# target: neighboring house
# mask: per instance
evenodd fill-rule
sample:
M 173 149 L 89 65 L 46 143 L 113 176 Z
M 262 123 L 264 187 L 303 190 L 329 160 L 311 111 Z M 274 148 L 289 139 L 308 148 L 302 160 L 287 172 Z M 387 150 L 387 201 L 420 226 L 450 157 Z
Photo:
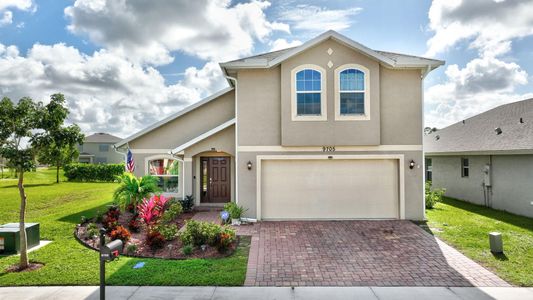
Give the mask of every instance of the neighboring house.
M 533 183 L 533 98 L 500 106 L 427 135 L 423 138 L 426 158 L 426 178 L 432 181 L 434 187 L 445 188 L 447 196 L 526 216 L 533 217 L 533 193 L 528 189 Z
M 79 163 L 89 163 L 93 164 L 108 163 L 124 163 L 124 157 L 122 154 L 115 152 L 113 145 L 121 140 L 121 138 L 105 133 L 95 133 L 85 137 L 84 144 L 77 147 L 80 153 L 79 158 Z
M 174 176 L 167 171 L 176 161 L 179 166 L 178 185 L 173 194 L 179 197 L 192 193 L 197 205 L 221 205 L 226 202 L 235 201 L 246 208 L 245 216 L 254 219 L 424 219 L 422 129 L 423 79 L 427 73 L 441 65 L 443 61 L 373 50 L 330 30 L 300 46 L 219 64 L 231 87 L 217 93 L 115 144 L 122 153 L 130 148 L 134 156 L 137 175 L 152 174 L 162 178 Z

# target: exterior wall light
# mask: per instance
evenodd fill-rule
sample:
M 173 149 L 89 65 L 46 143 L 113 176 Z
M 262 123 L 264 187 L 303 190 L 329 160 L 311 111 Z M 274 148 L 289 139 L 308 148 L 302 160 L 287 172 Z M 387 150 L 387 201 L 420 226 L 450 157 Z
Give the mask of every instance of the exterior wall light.
M 411 160 L 409 164 L 409 168 L 412 169 L 413 169 L 415 165 L 415 161 L 413 160 Z
M 252 169 L 252 163 L 253 162 L 249 161 L 247 163 L 247 169 L 250 170 Z

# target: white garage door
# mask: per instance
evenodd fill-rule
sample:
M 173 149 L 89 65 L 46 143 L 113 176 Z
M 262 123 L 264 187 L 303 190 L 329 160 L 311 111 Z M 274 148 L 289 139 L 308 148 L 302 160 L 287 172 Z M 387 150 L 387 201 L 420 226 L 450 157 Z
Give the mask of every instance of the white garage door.
M 261 189 L 261 215 L 263 219 L 394 219 L 399 218 L 398 160 L 392 159 L 372 159 L 336 160 L 262 160 Z

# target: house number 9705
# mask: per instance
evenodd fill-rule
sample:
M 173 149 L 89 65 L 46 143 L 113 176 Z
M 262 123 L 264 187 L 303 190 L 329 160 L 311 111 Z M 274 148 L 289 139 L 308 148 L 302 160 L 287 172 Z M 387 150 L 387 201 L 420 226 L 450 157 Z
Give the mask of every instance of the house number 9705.
M 324 152 L 335 152 L 335 146 L 324 146 L 322 147 L 323 151 Z

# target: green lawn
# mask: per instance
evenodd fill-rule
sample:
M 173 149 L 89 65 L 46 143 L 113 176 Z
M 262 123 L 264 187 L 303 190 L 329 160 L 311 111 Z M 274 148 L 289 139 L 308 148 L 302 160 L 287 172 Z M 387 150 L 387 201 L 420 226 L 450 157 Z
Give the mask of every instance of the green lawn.
M 5 273 L 5 269 L 19 260 L 16 256 L 0 257 L 0 286 L 25 285 L 98 285 L 98 253 L 88 249 L 78 243 L 73 236 L 73 231 L 81 216 L 93 216 L 97 210 L 103 211 L 109 202 L 116 183 L 79 183 L 63 182 L 55 184 L 55 170 L 40 169 L 36 172 L 26 174 L 26 191 L 28 198 L 27 221 L 41 223 L 41 239 L 51 240 L 54 242 L 29 254 L 30 260 L 41 262 L 46 265 L 38 271 L 18 273 Z M 107 264 L 107 283 L 111 285 L 242 285 L 245 278 L 250 239 L 243 239 L 237 251 L 231 257 L 220 259 L 195 259 L 178 261 L 154 259 L 141 259 L 122 257 L 118 260 Z M 0 224 L 17 221 L 20 201 L 15 179 L 1 179 L 0 184 Z M 146 262 L 143 269 L 132 269 L 133 265 L 141 261 Z
M 429 226 L 433 233 L 472 259 L 480 263 L 497 274 L 503 279 L 515 285 L 522 286 L 533 286 L 533 219 L 512 214 L 472 204 L 462 201 L 446 198 L 443 203 L 438 203 L 435 208 L 426 210 Z M 504 248 L 504 255 L 493 255 L 489 249 L 488 232 L 497 231 L 502 233 Z

